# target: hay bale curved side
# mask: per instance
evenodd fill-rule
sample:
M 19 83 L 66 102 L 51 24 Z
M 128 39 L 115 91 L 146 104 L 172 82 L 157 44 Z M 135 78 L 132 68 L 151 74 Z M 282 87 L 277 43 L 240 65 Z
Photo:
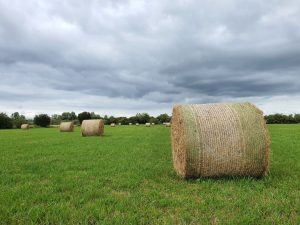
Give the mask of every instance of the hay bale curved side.
M 263 176 L 267 173 L 269 166 L 269 153 L 270 149 L 269 136 L 262 112 L 251 103 L 233 103 L 231 104 L 215 104 L 193 105 L 178 105 L 173 108 L 171 136 L 172 140 L 172 145 L 173 165 L 178 175 L 185 178 L 209 177 L 232 176 L 248 176 L 259 177 Z
M 28 130 L 30 127 L 30 125 L 28 124 L 22 124 L 21 127 L 22 130 Z
M 74 130 L 74 122 L 61 122 L 59 128 L 61 133 L 62 132 L 73 132 Z
M 104 133 L 104 121 L 101 119 L 97 119 L 95 120 L 85 120 L 82 122 L 81 129 L 81 133 L 83 137 L 88 136 L 102 136 Z

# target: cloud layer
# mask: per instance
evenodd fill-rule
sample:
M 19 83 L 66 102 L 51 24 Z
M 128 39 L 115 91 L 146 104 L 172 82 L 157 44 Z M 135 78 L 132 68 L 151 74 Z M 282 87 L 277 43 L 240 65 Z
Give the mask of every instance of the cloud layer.
M 56 113 L 74 110 L 78 112 L 85 110 L 94 111 L 101 114 L 130 115 L 144 111 L 154 114 L 165 112 L 170 113 L 173 103 L 200 103 L 230 101 L 253 101 L 267 113 L 281 112 L 286 113 L 300 112 L 300 73 L 300 6 L 298 1 L 211 1 L 88 1 L 16 1 L 0 0 L 0 111 L 12 112 L 19 111 L 31 116 L 39 112 Z

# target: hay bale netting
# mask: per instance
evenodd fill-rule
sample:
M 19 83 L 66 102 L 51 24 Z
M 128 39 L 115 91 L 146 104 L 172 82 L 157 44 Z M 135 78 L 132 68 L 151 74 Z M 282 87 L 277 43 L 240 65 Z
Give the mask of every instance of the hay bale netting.
M 116 126 L 115 123 L 110 123 L 112 124 L 109 126 L 114 127 Z
M 269 136 L 265 121 L 263 117 L 263 113 L 251 103 L 233 103 L 231 104 L 215 104 L 193 105 L 177 105 L 173 109 L 171 135 L 172 137 L 172 143 L 173 165 L 178 175 L 185 178 L 209 177 L 232 176 L 248 176 L 259 177 L 263 176 L 267 173 L 269 165 Z
M 74 122 L 61 122 L 59 128 L 61 133 L 62 132 L 73 132 L 74 130 Z
M 146 123 L 145 126 L 146 127 L 151 127 L 151 124 L 150 123 Z
M 30 125 L 28 124 L 22 124 L 21 127 L 22 130 L 28 130 L 30 127 Z
M 101 119 L 96 119 L 92 120 L 84 120 L 82 123 L 81 128 L 81 132 L 82 136 L 102 136 L 104 133 L 104 121 Z

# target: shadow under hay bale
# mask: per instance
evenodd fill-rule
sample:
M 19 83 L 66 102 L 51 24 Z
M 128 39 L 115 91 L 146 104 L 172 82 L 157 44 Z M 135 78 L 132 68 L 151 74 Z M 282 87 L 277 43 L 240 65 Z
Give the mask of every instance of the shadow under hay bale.
M 104 133 L 104 121 L 101 119 L 96 119 L 94 120 L 85 120 L 82 122 L 81 129 L 81 133 L 83 137 L 88 136 L 102 136 Z
M 171 135 L 172 139 L 172 143 L 173 165 L 178 175 L 184 178 L 211 177 L 234 176 L 248 176 L 259 177 L 263 176 L 267 173 L 269 166 L 269 136 L 263 114 L 260 110 L 250 103 L 234 103 L 230 104 L 215 104 L 193 105 L 177 105 L 173 109 Z
M 61 122 L 60 127 L 59 125 L 60 132 L 73 132 L 74 130 L 74 122 Z

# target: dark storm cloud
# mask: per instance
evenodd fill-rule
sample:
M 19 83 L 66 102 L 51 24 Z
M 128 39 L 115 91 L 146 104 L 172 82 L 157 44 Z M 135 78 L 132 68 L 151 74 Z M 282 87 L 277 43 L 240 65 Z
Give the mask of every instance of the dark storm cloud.
M 32 0 L 28 1 L 8 1 L 0 0 L 0 102 L 3 107 L 15 108 L 27 101 L 38 109 L 38 105 L 71 102 L 80 110 L 90 106 L 86 103 L 96 98 L 101 99 L 103 108 L 111 109 L 118 105 L 120 110 L 130 108 L 134 111 L 154 108 L 163 110 L 168 109 L 175 102 L 194 102 L 231 101 L 235 99 L 259 99 L 261 106 L 275 96 L 285 96 L 299 100 L 300 44 L 300 7 L 298 1 L 197 1 L 45 1 Z M 63 105 L 52 105 L 52 111 L 59 111 Z M 8 107 L 7 102 L 12 102 Z

